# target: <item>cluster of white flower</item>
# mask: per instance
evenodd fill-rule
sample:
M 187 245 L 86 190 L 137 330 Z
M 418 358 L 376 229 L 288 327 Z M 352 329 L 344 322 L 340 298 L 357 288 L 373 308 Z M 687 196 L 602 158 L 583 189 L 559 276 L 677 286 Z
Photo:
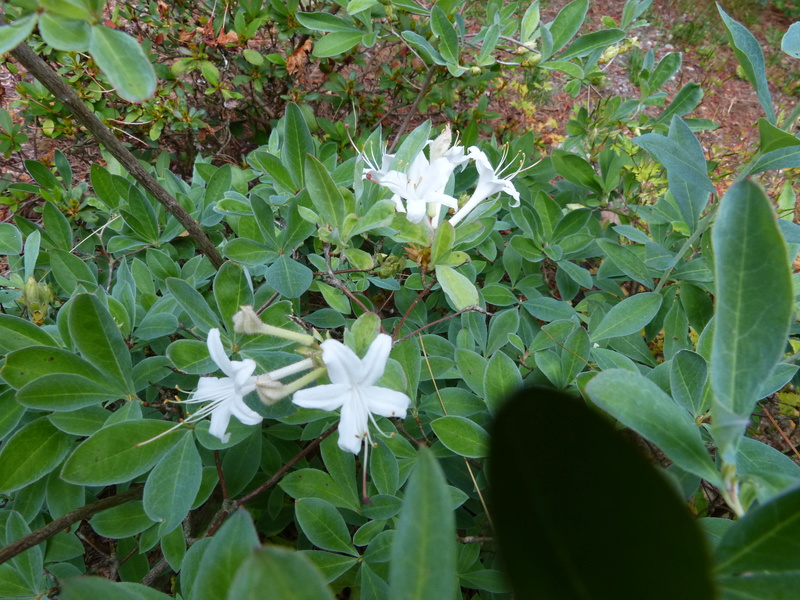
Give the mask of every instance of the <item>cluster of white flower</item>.
M 194 423 L 210 415 L 209 433 L 226 443 L 231 435 L 227 431 L 230 418 L 234 417 L 244 424 L 257 425 L 263 418 L 245 404 L 244 397 L 254 391 L 268 404 L 293 394 L 292 402 L 301 407 L 333 411 L 341 408 L 338 445 L 344 450 L 358 454 L 364 442 L 372 444 L 369 428 L 370 421 L 376 426 L 373 414 L 388 417 L 405 418 L 410 401 L 406 394 L 374 385 L 382 377 L 392 346 L 390 335 L 379 334 L 372 343 L 363 360 L 339 341 L 328 339 L 319 344 L 317 352 L 324 367 L 314 369 L 317 364 L 313 358 L 303 359 L 294 364 L 260 375 L 253 375 L 257 364 L 252 360 L 232 361 L 225 352 L 218 329 L 213 329 L 208 333 L 207 342 L 210 357 L 226 377 L 200 377 L 197 389 L 184 403 L 208 403 L 183 422 Z M 249 306 L 243 308 L 234 318 L 237 330 L 246 333 L 263 333 L 266 326 Z M 308 384 L 326 373 L 332 383 L 303 389 Z M 288 384 L 279 383 L 282 378 L 308 370 L 312 372 Z
M 462 146 L 453 143 L 449 124 L 441 135 L 428 143 L 430 147 L 430 159 L 422 151 L 412 160 L 406 170 L 391 169 L 395 156 L 387 153 L 382 155 L 379 168 L 377 162 L 362 153 L 361 158 L 369 166 L 363 170 L 363 177 L 392 191 L 397 210 L 405 213 L 410 222 L 419 223 L 427 216 L 433 229 L 437 227 L 442 205 L 457 211 L 448 221 L 454 226 L 464 219 L 480 202 L 499 192 L 505 192 L 515 199 L 513 206 L 519 206 L 519 193 L 510 180 L 522 170 L 521 166 L 515 171 L 502 175 L 505 167 L 493 168 L 485 153 L 475 146 L 471 146 L 466 152 Z M 462 168 L 471 160 L 475 162 L 479 178 L 476 188 L 467 202 L 460 209 L 456 199 L 444 192 L 452 173 L 458 168 Z

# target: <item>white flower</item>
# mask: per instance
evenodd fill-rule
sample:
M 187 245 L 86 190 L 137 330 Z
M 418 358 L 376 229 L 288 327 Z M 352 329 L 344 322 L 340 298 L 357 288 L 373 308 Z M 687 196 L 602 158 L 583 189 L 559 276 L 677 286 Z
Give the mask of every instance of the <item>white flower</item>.
M 454 226 L 459 222 L 481 202 L 487 198 L 499 192 L 504 191 L 513 197 L 516 201 L 512 206 L 519 206 L 520 202 L 519 193 L 510 180 L 519 173 L 521 169 L 503 177 L 499 177 L 501 169 L 495 170 L 490 163 L 486 154 L 473 145 L 468 150 L 469 158 L 474 159 L 479 176 L 479 180 L 475 190 L 466 204 L 450 219 L 450 223 Z
M 341 449 L 358 454 L 365 439 L 370 444 L 369 421 L 375 422 L 372 413 L 386 417 L 404 418 L 410 402 L 409 397 L 400 392 L 373 385 L 382 377 L 392 346 L 392 337 L 380 333 L 372 343 L 363 361 L 352 350 L 335 340 L 327 340 L 321 344 L 323 361 L 326 365 L 331 383 L 301 390 L 294 394 L 293 402 L 302 407 L 332 411 L 341 407 L 338 444 Z
M 243 400 L 245 396 L 256 389 L 256 378 L 253 374 L 257 365 L 251 358 L 240 361 L 231 361 L 226 354 L 221 342 L 219 330 L 215 328 L 209 331 L 207 342 L 208 349 L 212 359 L 226 376 L 222 378 L 212 377 L 203 377 L 199 380 L 197 390 L 184 403 L 209 403 L 190 416 L 191 423 L 211 414 L 209 433 L 226 443 L 231 436 L 226 431 L 232 415 L 245 425 L 256 425 L 262 421 L 262 417 L 246 405 Z
M 399 212 L 407 212 L 408 220 L 415 223 L 419 222 L 425 217 L 428 204 L 440 204 L 457 209 L 457 200 L 443 192 L 454 169 L 467 160 L 461 147 L 453 147 L 431 163 L 421 151 L 412 162 L 407 173 L 395 170 L 388 170 L 388 166 L 391 162 L 391 155 L 384 155 L 381 169 L 373 168 L 365 169 L 364 177 L 391 190 L 394 194 L 393 199 Z M 405 207 L 401 201 L 405 199 Z

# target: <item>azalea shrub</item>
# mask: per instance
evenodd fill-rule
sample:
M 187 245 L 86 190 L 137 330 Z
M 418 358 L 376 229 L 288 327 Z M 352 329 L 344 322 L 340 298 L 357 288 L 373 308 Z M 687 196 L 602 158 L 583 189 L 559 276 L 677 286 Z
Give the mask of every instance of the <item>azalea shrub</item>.
M 800 466 L 779 450 L 746 435 L 758 402 L 782 389 L 796 377 L 797 297 L 791 265 L 800 250 L 800 228 L 786 210 L 779 217 L 757 179 L 763 172 L 800 166 L 800 140 L 791 133 L 797 113 L 779 121 L 770 96 L 760 47 L 750 33 L 720 8 L 720 21 L 764 111 L 758 149 L 723 195 L 695 133 L 715 124 L 690 117 L 703 91 L 687 83 L 669 101 L 662 88 L 680 69 L 680 55 L 647 53 L 634 77 L 638 97 L 612 99 L 593 117 L 578 103 L 561 148 L 544 153 L 531 131 L 501 139 L 482 136 L 479 126 L 420 119 L 402 130 L 322 125 L 307 102 L 288 102 L 263 143 L 234 166 L 198 157 L 187 179 L 174 174 L 166 151 L 142 175 L 110 150 L 80 183 L 62 153 L 54 154 L 55 171 L 33 160 L 26 164 L 34 183 L 18 184 L 44 198 L 40 218 L 0 223 L 0 245 L 9 265 L 0 290 L 0 545 L 0 597 L 107 598 L 497 598 L 518 597 L 789 598 L 796 588 L 800 557 L 794 547 Z M 461 2 L 353 2 L 326 13 L 289 4 L 290 24 L 306 27 L 317 59 L 339 59 L 387 40 L 402 43 L 438 78 L 458 80 L 478 69 L 533 68 L 560 74 L 575 97 L 621 52 L 645 17 L 649 0 L 626 1 L 620 22 L 604 18 L 605 29 L 581 33 L 589 2 L 568 2 L 549 23 L 541 19 L 539 1 L 522 7 L 494 3 L 468 23 Z M 53 49 L 88 51 L 126 99 L 143 100 L 159 82 L 136 40 L 100 22 L 102 2 L 14 2 L 20 13 L 0 29 L 0 49 L 16 54 L 35 27 Z M 620 435 L 620 424 L 659 450 L 658 461 L 645 461 Z M 585 548 L 608 538 L 618 539 L 621 550 L 588 557 Z M 800 55 L 796 27 L 782 41 L 787 54 Z M 256 15 L 259 3 L 240 1 L 238 8 Z

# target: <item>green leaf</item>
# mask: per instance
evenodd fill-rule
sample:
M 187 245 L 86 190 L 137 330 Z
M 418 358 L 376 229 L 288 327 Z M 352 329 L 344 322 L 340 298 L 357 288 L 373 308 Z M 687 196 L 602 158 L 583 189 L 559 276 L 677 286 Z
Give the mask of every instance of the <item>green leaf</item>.
M 748 574 L 740 576 L 720 577 L 718 581 L 722 595 L 722 600 L 794 600 L 797 590 L 800 586 L 800 571 L 789 572 Z
M 781 49 L 787 54 L 796 58 L 800 58 L 800 23 L 797 22 L 792 24 L 784 35 L 781 42 Z
M 534 33 L 540 25 L 540 17 L 539 0 L 534 0 L 526 10 L 521 20 L 520 27 L 520 41 L 523 43 L 530 41 Z
M 44 41 L 57 50 L 84 52 L 88 49 L 91 42 L 92 29 L 85 20 L 68 19 L 50 12 L 45 12 L 40 15 L 39 22 L 39 31 Z
M 132 366 L 130 352 L 116 323 L 98 297 L 88 294 L 79 294 L 72 298 L 69 316 L 69 329 L 73 344 L 81 356 L 103 372 L 110 379 L 114 381 L 117 388 L 133 395 L 133 385 L 131 376 Z
M 329 32 L 345 32 L 363 34 L 363 31 L 356 28 L 346 20 L 326 12 L 303 12 L 299 11 L 295 13 L 296 20 L 306 28 L 316 31 Z
M 670 370 L 670 388 L 674 400 L 691 414 L 695 416 L 702 414 L 703 401 L 708 375 L 708 368 L 705 359 L 697 353 L 687 350 L 680 350 L 673 358 Z
M 625 38 L 625 32 L 620 29 L 605 29 L 580 36 L 562 53 L 558 57 L 558 61 L 566 61 L 576 57 L 582 57 L 587 55 L 596 49 L 601 48 L 605 48 L 618 42 Z
M 120 399 L 121 394 L 107 385 L 80 375 L 60 373 L 54 373 L 39 377 L 29 382 L 19 389 L 16 395 L 16 400 L 22 405 L 33 409 L 65 412 Z
M 611 308 L 591 334 L 591 338 L 595 342 L 605 339 L 626 336 L 638 332 L 651 322 L 658 312 L 664 297 L 654 292 L 647 292 L 630 296 Z
M 29 321 L 12 315 L 4 314 L 0 314 L 0 353 L 7 354 L 11 351 L 31 346 L 57 346 L 56 342 L 49 333 Z
M 484 393 L 484 383 L 487 364 L 487 360 L 473 351 L 461 348 L 455 349 L 455 362 L 462 379 L 476 395 L 483 397 Z
M 170 600 L 172 597 L 142 584 L 129 582 L 113 582 L 103 577 L 89 576 L 80 576 L 65 580 L 61 585 L 61 592 L 58 597 L 62 600 L 105 600 L 111 598 L 115 600 Z
M 443 65 L 447 64 L 443 58 L 439 53 L 425 38 L 414 32 L 409 30 L 404 30 L 401 35 L 406 42 L 420 54 L 427 63 L 431 63 L 439 65 Z
M 259 538 L 252 521 L 246 510 L 240 509 L 229 516 L 204 550 L 189 596 L 189 600 L 219 600 L 227 597 L 232 584 L 236 586 L 240 568 L 260 545 Z
M 0 451 L 0 493 L 10 493 L 40 479 L 58 466 L 70 450 L 73 437 L 55 428 L 46 418 L 40 418 L 29 423 L 14 433 L 9 439 L 4 442 Z
M 683 133 L 689 128 L 679 117 L 674 117 L 671 123 L 669 136 L 651 133 L 636 137 L 632 141 L 653 155 L 667 170 L 669 175 L 674 175 L 696 187 L 700 191 L 711 194 L 715 193 L 715 189 L 708 176 L 705 157 L 699 143 L 689 129 L 689 134 Z M 694 138 L 694 143 L 686 143 L 689 137 Z
M 131 102 L 143 102 L 154 94 L 156 87 L 156 80 L 154 70 L 144 53 L 141 47 L 134 38 L 120 31 L 109 28 L 103 25 L 94 25 L 88 50 L 100 68 L 112 83 L 120 97 Z
M 437 4 L 432 7 L 430 23 L 433 34 L 439 38 L 439 51 L 442 57 L 449 63 L 457 65 L 459 61 L 459 38 L 454 26 L 449 20 L 442 9 Z
M 211 329 L 220 327 L 220 318 L 211 308 L 205 299 L 195 287 L 185 280 L 172 277 L 168 277 L 165 281 L 168 290 L 175 298 L 191 319 L 194 324 L 203 332 L 207 332 Z
M 90 523 L 95 532 L 104 537 L 119 539 L 136 535 L 153 525 L 153 520 L 144 512 L 142 500 L 134 500 L 100 512 L 90 519 Z
M 337 509 L 327 501 L 317 498 L 306 498 L 295 501 L 295 512 L 298 525 L 313 544 L 324 550 L 358 556 L 358 552 L 353 547 L 346 523 Z
M 336 57 L 349 51 L 360 43 L 364 33 L 360 31 L 346 32 L 342 31 L 330 33 L 321 38 L 314 46 L 312 54 L 317 58 Z
M 489 438 L 487 433 L 483 428 L 467 418 L 456 416 L 445 416 L 431 422 L 431 426 L 434 432 L 443 444 L 449 449 L 459 455 L 471 458 L 481 458 L 488 455 Z
M 203 375 L 216 370 L 218 368 L 209 355 L 206 343 L 198 340 L 177 340 L 168 346 L 166 353 L 167 358 L 173 363 L 178 370 L 188 374 Z
M 440 466 L 428 448 L 422 448 L 419 452 L 415 467 L 409 479 L 392 546 L 389 577 L 390 585 L 389 600 L 449 599 L 454 597 L 457 591 L 456 570 L 456 538 L 455 519 L 445 478 Z
M 696 108 L 702 100 L 704 93 L 700 85 L 695 82 L 689 82 L 680 89 L 670 104 L 665 109 L 661 115 L 655 120 L 658 122 L 664 122 L 671 121 L 673 117 L 679 118 L 687 114 Z
M 548 600 L 646 598 L 653 600 L 708 600 L 716 597 L 702 534 L 681 500 L 660 472 L 601 415 L 570 395 L 542 388 L 522 390 L 503 407 L 494 423 L 488 468 L 491 512 L 501 557 L 515 597 Z M 589 540 L 613 540 L 613 551 L 605 552 L 588 549 Z M 537 428 L 534 436 L 530 425 L 540 419 L 543 410 L 554 419 L 555 426 Z M 587 446 L 598 460 L 586 460 Z M 582 510 L 588 502 L 598 512 Z
M 334 596 L 320 572 L 305 554 L 272 545 L 259 548 L 246 559 L 236 573 L 227 595 L 227 600 L 262 600 L 268 598 L 284 600 L 334 600 Z M 351 566 L 354 559 L 346 559 Z M 323 553 L 327 556 L 339 556 Z
M 588 0 L 574 0 L 563 8 L 548 28 L 552 38 L 552 49 L 543 59 L 548 58 L 563 48 L 574 36 L 578 31 L 583 23 L 589 4 Z
M 313 279 L 313 272 L 306 266 L 292 259 L 285 255 L 281 255 L 266 271 L 265 275 L 266 279 L 270 286 L 286 298 L 297 298 L 307 291 L 311 284 Z
M 305 161 L 305 180 L 314 207 L 322 219 L 324 223 L 335 228 L 341 228 L 347 213 L 344 197 L 328 172 L 328 170 L 321 162 L 311 155 L 307 155 Z
M 166 452 L 179 441 L 178 435 L 168 435 L 154 439 L 172 428 L 175 424 L 152 419 L 116 422 L 99 430 L 78 446 L 65 463 L 61 473 L 61 478 L 68 482 L 82 485 L 103 486 L 126 482 L 150 470 Z
M 18 256 L 22 251 L 22 236 L 19 230 L 12 223 L 0 223 L 0 253 L 9 256 Z
M 709 455 L 700 435 L 700 431 L 693 418 L 684 409 L 680 407 L 656 384 L 642 375 L 621 369 L 614 369 L 600 373 L 587 384 L 586 391 L 595 404 L 644 437 L 659 446 L 664 453 L 681 468 L 719 486 L 722 482 L 721 477 Z
M 745 573 L 800 571 L 800 554 L 797 550 L 797 541 L 800 536 L 800 489 L 795 489 L 750 512 L 730 526 L 715 549 L 714 555 L 717 573 L 726 577 Z
M 653 282 L 646 264 L 634 251 L 625 246 L 618 245 L 610 240 L 604 239 L 597 239 L 596 242 L 611 262 L 628 277 L 649 289 L 653 289 Z
M 749 170 L 749 174 L 755 174 L 771 170 L 794 168 L 800 166 L 800 146 L 792 146 L 772 150 L 759 157 L 753 166 Z
M 213 290 L 218 312 L 225 323 L 232 324 L 232 316 L 239 311 L 242 305 L 253 305 L 253 294 L 250 275 L 241 265 L 231 262 L 224 262 L 215 276 Z
M 590 163 L 583 158 L 575 154 L 561 150 L 557 150 L 552 153 L 553 165 L 557 173 L 566 179 L 583 187 L 598 193 L 603 193 L 603 184 L 599 177 Z
M 774 124 L 776 119 L 767 79 L 764 56 L 758 41 L 745 27 L 730 17 L 717 2 L 717 7 L 727 31 L 729 41 L 740 64 L 749 82 L 754 86 L 759 100 L 769 121 Z
M 469 279 L 451 267 L 440 265 L 436 267 L 436 273 L 437 279 L 444 292 L 453 304 L 456 310 L 463 310 L 471 306 L 479 305 L 479 296 L 474 284 Z
M 726 462 L 735 463 L 735 451 L 757 400 L 761 382 L 769 376 L 782 356 L 788 336 L 793 310 L 792 276 L 787 251 L 769 200 L 757 183 L 741 179 L 729 188 L 722 201 L 713 231 L 713 246 L 716 264 L 716 312 L 711 365 L 711 383 L 715 399 L 712 408 L 712 431 Z
M 446 258 L 451 252 L 453 248 L 455 240 L 455 229 L 448 221 L 444 221 L 438 227 L 434 235 L 430 254 L 429 265 L 435 266 L 440 261 Z
M 325 500 L 334 506 L 341 508 L 346 508 L 358 512 L 360 507 L 358 503 L 355 503 L 351 495 L 335 482 L 329 474 L 317 469 L 306 468 L 292 472 L 282 479 L 279 485 L 283 491 L 291 497 L 296 499 L 309 498 L 317 498 Z
M 82 283 L 95 284 L 96 278 L 91 268 L 78 257 L 67 251 L 60 249 L 52 249 L 49 253 L 53 275 L 60 286 L 69 294 L 73 294 L 78 286 Z
M 192 433 L 187 431 L 176 445 L 162 457 L 149 476 L 145 485 L 143 500 L 143 508 L 149 518 L 156 522 L 160 522 L 159 531 L 162 535 L 176 528 L 188 514 L 200 488 L 202 476 L 202 462 L 196 447 Z
M 18 45 L 29 37 L 33 30 L 37 22 L 37 14 L 33 13 L 15 20 L 11 24 L 0 26 L 0 55 L 4 54 L 14 49 Z
M 477 393 L 484 398 L 490 413 L 494 414 L 502 403 L 522 386 L 522 378 L 517 365 L 508 355 L 502 352 L 496 352 L 486 364 L 485 375 L 483 375 L 483 391 Z M 460 350 L 456 353 L 456 361 L 461 370 L 461 362 L 458 357 Z

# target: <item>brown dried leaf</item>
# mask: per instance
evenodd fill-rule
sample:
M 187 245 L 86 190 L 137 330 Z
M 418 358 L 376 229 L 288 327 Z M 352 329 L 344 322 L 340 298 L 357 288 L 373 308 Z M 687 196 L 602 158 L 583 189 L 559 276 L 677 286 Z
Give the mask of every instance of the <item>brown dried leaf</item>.
M 219 45 L 225 45 L 233 43 L 238 43 L 239 36 L 235 31 L 231 31 L 227 32 L 221 31 L 219 35 L 216 39 L 216 43 Z
M 314 47 L 310 39 L 305 41 L 303 45 L 296 49 L 287 60 L 287 70 L 288 74 L 293 75 L 304 72 L 305 66 L 308 62 L 308 55 Z

